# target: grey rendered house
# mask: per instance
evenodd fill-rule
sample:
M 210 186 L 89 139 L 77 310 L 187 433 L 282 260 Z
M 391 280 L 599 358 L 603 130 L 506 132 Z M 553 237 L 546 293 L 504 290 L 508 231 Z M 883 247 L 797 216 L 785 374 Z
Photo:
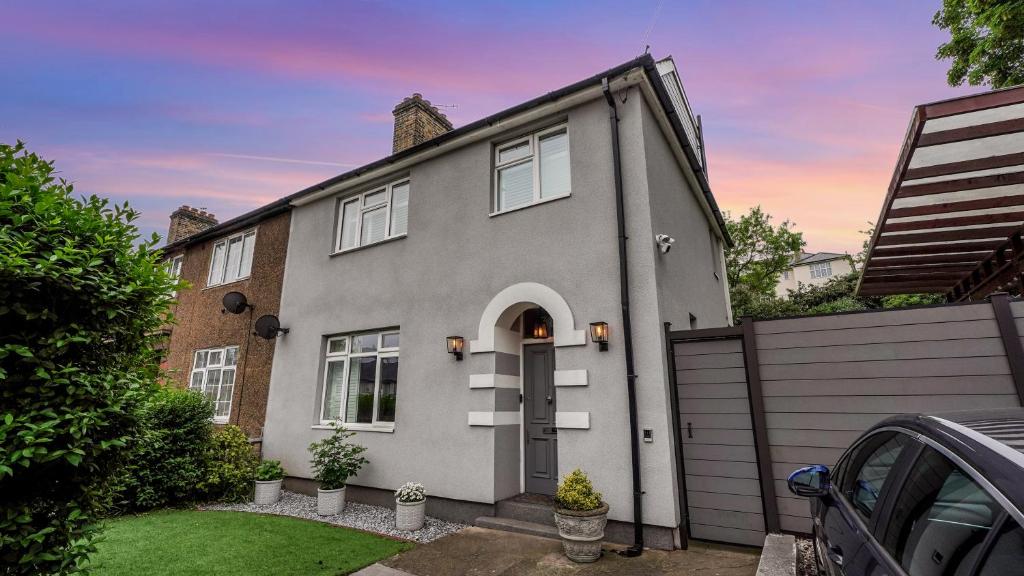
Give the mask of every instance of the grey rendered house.
M 647 546 L 678 547 L 683 519 L 670 402 L 665 322 L 680 330 L 731 325 L 723 253 L 728 237 L 706 179 L 701 139 L 671 58 L 657 62 L 647 55 L 457 130 L 418 94 L 398 104 L 394 155 L 291 195 L 291 228 L 280 309 L 281 324 L 290 330 L 276 343 L 264 434 L 263 457 L 282 460 L 294 488 L 311 489 L 308 444 L 327 435 L 332 422 L 342 422 L 368 450 L 369 464 L 350 483 L 349 499 L 384 502 L 402 482 L 417 481 L 428 487 L 431 515 L 467 521 L 500 513 L 498 502 L 524 494 L 552 495 L 558 478 L 578 467 L 587 472 L 610 506 L 611 535 L 633 541 L 634 510 L 640 508 Z M 448 353 L 450 336 L 458 336 L 462 354 Z M 629 387 L 635 381 L 635 417 L 631 418 Z M 609 336 L 606 347 L 593 341 L 602 330 Z M 625 242 L 620 242 L 619 193 Z M 644 492 L 635 502 L 635 485 Z

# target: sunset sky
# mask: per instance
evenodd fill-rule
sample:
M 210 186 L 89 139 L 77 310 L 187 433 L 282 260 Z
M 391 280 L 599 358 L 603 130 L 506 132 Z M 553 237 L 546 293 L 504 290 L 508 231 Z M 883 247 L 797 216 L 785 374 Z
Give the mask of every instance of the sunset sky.
M 947 87 L 946 64 L 933 58 L 946 33 L 929 24 L 940 0 L 787 1 L 783 2 L 679 1 L 583 2 L 441 2 L 415 5 L 398 2 L 174 2 L 22 2 L 6 4 L 0 22 L 5 64 L 0 69 L 0 141 L 24 140 L 31 149 L 52 160 L 78 192 L 128 200 L 142 211 L 142 231 L 165 233 L 170 211 L 182 204 L 205 207 L 223 220 L 390 153 L 393 105 L 414 91 L 442 105 L 456 127 L 634 58 L 649 44 L 654 57 L 674 56 L 693 108 L 704 120 L 711 187 L 722 208 L 737 214 L 759 203 L 778 220 L 792 219 L 813 251 L 858 251 L 866 222 L 876 219 L 914 105 L 983 89 Z

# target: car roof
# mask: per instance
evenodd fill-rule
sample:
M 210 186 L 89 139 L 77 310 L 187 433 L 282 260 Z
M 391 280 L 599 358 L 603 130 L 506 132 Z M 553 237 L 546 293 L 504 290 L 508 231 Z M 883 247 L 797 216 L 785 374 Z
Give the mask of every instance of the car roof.
M 1000 409 L 972 410 L 926 414 L 910 414 L 891 417 L 881 422 L 876 427 L 895 426 L 914 430 L 940 444 L 961 458 L 988 480 L 1020 510 L 1024 510 L 1024 408 L 1006 408 Z

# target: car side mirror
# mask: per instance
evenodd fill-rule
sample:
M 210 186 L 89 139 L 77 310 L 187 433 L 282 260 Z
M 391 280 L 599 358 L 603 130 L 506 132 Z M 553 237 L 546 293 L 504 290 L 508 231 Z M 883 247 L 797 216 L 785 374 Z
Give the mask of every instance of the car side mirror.
M 796 495 L 804 497 L 823 497 L 828 495 L 830 490 L 830 475 L 828 467 L 823 465 L 813 465 L 796 470 L 789 475 L 787 482 L 790 491 Z

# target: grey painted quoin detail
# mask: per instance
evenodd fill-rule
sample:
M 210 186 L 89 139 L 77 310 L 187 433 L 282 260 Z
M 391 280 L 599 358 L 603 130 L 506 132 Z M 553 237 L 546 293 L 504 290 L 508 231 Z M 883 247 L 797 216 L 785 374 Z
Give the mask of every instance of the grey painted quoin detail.
M 358 431 L 355 440 L 368 448 L 369 463 L 350 484 L 391 491 L 410 479 L 425 484 L 433 497 L 490 505 L 523 491 L 521 411 L 511 406 L 509 394 L 521 386 L 509 358 L 521 359 L 521 337 L 508 329 L 525 308 L 542 306 L 553 318 L 554 353 L 561 383 L 586 381 L 586 385 L 558 386 L 558 415 L 572 427 L 558 432 L 558 476 L 582 467 L 605 496 L 612 521 L 632 521 L 628 432 L 615 234 L 615 203 L 606 105 L 597 89 L 546 107 L 546 113 L 488 128 L 487 137 L 448 142 L 425 160 L 402 159 L 393 169 L 354 178 L 294 207 L 280 316 L 292 331 L 277 342 L 264 439 L 265 457 L 279 459 L 297 477 L 310 477 L 306 446 L 330 432 L 316 427 L 324 381 L 323 356 L 327 336 L 388 328 L 400 331 L 401 353 L 394 432 Z M 714 227 L 689 166 L 682 163 L 666 114 L 638 69 L 611 82 L 618 99 L 623 178 L 629 242 L 629 271 L 640 426 L 653 429 L 655 442 L 642 444 L 645 522 L 671 532 L 680 525 L 670 426 L 663 321 L 684 325 L 692 312 L 706 327 L 728 323 L 725 282 L 714 278 L 708 227 Z M 518 136 L 563 123 L 569 137 L 571 194 L 567 197 L 491 217 L 493 146 Z M 339 199 L 406 176 L 410 183 L 406 237 L 331 257 Z M 611 332 L 608 352 L 591 343 L 584 328 L 592 321 L 607 321 Z M 466 335 L 466 357 L 460 363 L 443 350 L 446 335 Z M 653 239 L 660 232 L 680 240 L 669 254 L 659 254 Z

